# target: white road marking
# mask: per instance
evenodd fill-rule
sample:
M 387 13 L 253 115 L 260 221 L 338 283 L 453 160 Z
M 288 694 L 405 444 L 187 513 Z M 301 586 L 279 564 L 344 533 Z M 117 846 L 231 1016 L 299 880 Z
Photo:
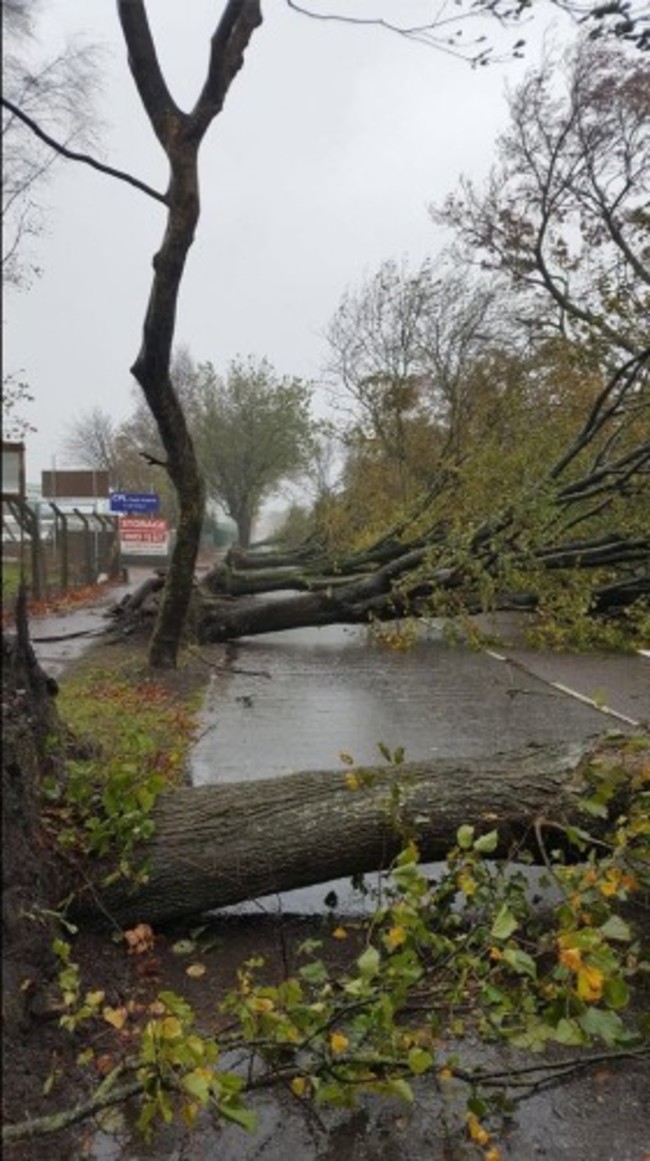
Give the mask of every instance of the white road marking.
M 618 720 L 635 727 L 640 727 L 640 722 L 621 713 L 577 691 L 558 682 L 550 682 L 551 686 L 561 692 L 595 708 L 606 715 L 614 717 Z
M 594 708 L 604 714 L 637 728 L 641 726 L 640 722 L 619 712 L 608 706 L 561 683 L 542 677 L 526 667 L 523 663 L 486 648 L 485 653 L 492 658 L 501 662 L 506 662 L 521 669 L 529 675 L 560 692 Z M 650 658 L 650 651 L 639 650 L 641 654 Z

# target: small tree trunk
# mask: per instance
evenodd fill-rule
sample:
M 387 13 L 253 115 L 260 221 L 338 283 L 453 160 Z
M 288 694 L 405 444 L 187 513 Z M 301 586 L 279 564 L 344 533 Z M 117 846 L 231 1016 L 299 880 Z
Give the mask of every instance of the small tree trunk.
M 249 513 L 244 510 L 238 514 L 236 522 L 238 533 L 238 546 L 242 549 L 247 549 L 251 543 L 252 525 L 252 519 Z
M 171 96 L 159 64 L 143 0 L 118 0 L 118 10 L 129 55 L 129 64 L 144 107 L 154 131 L 169 160 L 170 181 L 166 199 L 168 216 L 162 244 L 153 261 L 154 272 L 140 352 L 131 370 L 143 390 L 167 455 L 167 469 L 178 496 L 179 514 L 176 542 L 150 646 L 149 661 L 154 668 L 174 668 L 192 594 L 194 568 L 199 547 L 204 507 L 204 489 L 192 441 L 169 374 L 178 297 L 185 264 L 199 215 L 198 152 L 204 135 L 215 116 L 220 112 L 229 86 L 243 64 L 243 53 L 255 28 L 261 23 L 259 0 L 229 0 L 213 36 L 207 79 L 194 109 L 188 115 L 180 110 Z

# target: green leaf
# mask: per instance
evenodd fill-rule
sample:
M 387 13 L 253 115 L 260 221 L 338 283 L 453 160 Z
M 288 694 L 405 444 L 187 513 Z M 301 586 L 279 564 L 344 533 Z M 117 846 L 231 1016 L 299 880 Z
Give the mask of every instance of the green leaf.
M 192 954 L 196 949 L 196 943 L 189 939 L 181 939 L 172 944 L 171 951 L 178 955 L 185 955 Z
M 315 984 L 325 983 L 328 978 L 328 974 L 327 969 L 321 960 L 317 960 L 302 966 L 298 971 L 299 977 L 308 983 Z
M 537 971 L 535 962 L 529 954 L 519 949 L 513 948 L 506 948 L 503 953 L 503 960 L 507 963 L 519 974 L 527 975 L 534 979 Z
M 469 850 L 472 846 L 474 839 L 474 827 L 466 824 L 465 824 L 458 828 L 457 835 L 457 845 L 463 850 Z
M 583 1032 L 576 1020 L 572 1019 L 562 1018 L 558 1023 L 555 1032 L 554 1039 L 561 1044 L 570 1045 L 580 1045 L 584 1043 L 585 1037 Z
M 476 852 L 484 854 L 492 853 L 496 850 L 498 843 L 498 833 L 495 829 L 481 836 L 474 842 L 473 847 Z
M 618 915 L 612 915 L 599 929 L 606 938 L 617 941 L 628 942 L 632 940 L 632 934 L 630 929 L 626 922 Z
M 600 818 L 607 818 L 608 814 L 607 806 L 595 800 L 583 800 L 580 805 L 581 809 L 592 816 Z
M 357 966 L 361 975 L 364 977 L 370 978 L 375 975 L 379 969 L 380 961 L 380 955 L 378 950 L 374 946 L 369 946 L 357 960 Z
M 579 1019 L 580 1025 L 588 1035 L 598 1037 L 611 1046 L 617 1043 L 624 1031 L 624 1026 L 620 1017 L 613 1011 L 607 1011 L 590 1006 Z
M 209 1078 L 196 1071 L 194 1071 L 185 1075 L 182 1080 L 183 1086 L 189 1095 L 193 1096 L 203 1105 L 207 1104 L 211 1094 L 211 1082 Z
M 491 929 L 491 934 L 492 938 L 500 940 L 506 940 L 512 935 L 519 925 L 514 915 L 505 902 L 497 914 Z
M 489 1110 L 489 1107 L 486 1101 L 476 1096 L 472 1096 L 467 1101 L 467 1105 L 468 1111 L 472 1113 L 480 1120 L 485 1117 Z
M 413 1103 L 414 1095 L 410 1084 L 405 1080 L 401 1078 L 395 1078 L 387 1082 L 382 1088 L 384 1092 L 398 1097 L 410 1103 Z
M 630 992 L 628 986 L 624 980 L 620 978 L 613 978 L 605 981 L 603 992 L 604 999 L 609 1008 L 616 1009 L 622 1009 L 626 1007 L 629 1001 Z
M 219 1112 L 224 1118 L 238 1125 L 250 1133 L 254 1133 L 257 1127 L 257 1117 L 255 1113 L 244 1106 L 240 1104 L 232 1104 L 225 1102 L 218 1104 Z
M 432 1054 L 424 1049 L 415 1047 L 410 1050 L 408 1056 L 408 1064 L 411 1071 L 416 1075 L 420 1075 L 429 1070 L 434 1065 L 434 1058 Z
M 297 953 L 301 955 L 309 955 L 323 946 L 323 941 L 318 939 L 309 938 L 300 944 L 297 949 Z

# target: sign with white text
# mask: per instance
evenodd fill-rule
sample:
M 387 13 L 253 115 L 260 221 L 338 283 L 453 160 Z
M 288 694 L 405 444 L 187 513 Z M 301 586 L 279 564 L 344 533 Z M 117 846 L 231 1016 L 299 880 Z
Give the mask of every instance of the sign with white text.
M 112 492 L 110 496 L 110 512 L 115 513 L 134 514 L 138 513 L 145 514 L 151 514 L 157 512 L 160 506 L 160 500 L 157 493 L 138 493 Z
M 122 516 L 119 521 L 120 533 L 120 553 L 126 555 L 167 556 L 169 551 L 169 528 L 166 520 L 143 517 Z

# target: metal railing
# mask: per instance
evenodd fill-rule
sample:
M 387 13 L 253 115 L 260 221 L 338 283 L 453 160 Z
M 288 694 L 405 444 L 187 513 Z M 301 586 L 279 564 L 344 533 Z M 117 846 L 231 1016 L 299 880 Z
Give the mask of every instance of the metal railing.
M 120 575 L 118 518 L 114 516 L 82 511 L 78 508 L 65 512 L 54 502 L 41 501 L 35 504 L 16 498 L 3 499 L 2 522 L 2 568 L 17 567 L 28 586 L 31 598 L 37 600 L 95 583 L 102 573 L 111 579 Z

